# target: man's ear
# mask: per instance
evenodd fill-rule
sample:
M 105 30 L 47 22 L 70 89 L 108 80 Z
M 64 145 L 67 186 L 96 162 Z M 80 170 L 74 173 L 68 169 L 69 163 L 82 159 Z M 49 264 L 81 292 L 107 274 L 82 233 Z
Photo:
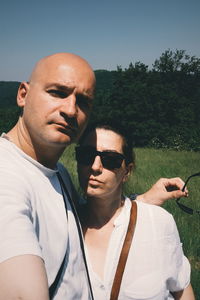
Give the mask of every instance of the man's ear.
M 125 182 L 129 179 L 128 178 L 130 175 L 134 167 L 134 164 L 133 163 L 129 163 L 127 167 L 126 165 L 126 170 L 123 180 L 123 182 Z
M 17 95 L 17 103 L 19 107 L 24 107 L 25 105 L 26 100 L 26 96 L 28 92 L 29 88 L 29 83 L 25 82 L 22 82 L 19 87 Z

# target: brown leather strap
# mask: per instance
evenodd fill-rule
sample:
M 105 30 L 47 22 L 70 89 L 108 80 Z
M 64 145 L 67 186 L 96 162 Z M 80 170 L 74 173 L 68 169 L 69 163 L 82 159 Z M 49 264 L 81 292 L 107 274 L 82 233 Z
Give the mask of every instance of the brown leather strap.
M 132 241 L 133 236 L 135 229 L 136 222 L 137 216 L 137 205 L 135 201 L 132 201 L 132 205 L 130 214 L 130 218 L 128 227 L 126 235 L 121 252 L 119 260 L 114 279 L 112 287 L 110 300 L 117 300 L 123 275 L 127 259 L 129 251 Z

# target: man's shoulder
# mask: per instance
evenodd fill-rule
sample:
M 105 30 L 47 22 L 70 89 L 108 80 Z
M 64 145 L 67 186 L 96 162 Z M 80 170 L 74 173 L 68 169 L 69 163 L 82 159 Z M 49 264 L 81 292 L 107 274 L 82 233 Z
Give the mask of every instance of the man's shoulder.
M 0 151 L 1 153 L 5 152 L 8 155 L 12 155 L 14 152 L 16 155 L 17 151 L 17 146 L 7 138 L 5 134 L 2 134 L 0 137 Z
M 17 152 L 15 148 L 16 146 L 11 142 L 5 138 L 1 137 L 0 138 L 0 162 L 3 163 L 8 163 L 12 161 L 13 162 L 17 160 L 18 153 Z
M 0 143 L 1 147 L 0 148 L 0 152 L 2 149 L 6 149 L 4 148 L 10 147 L 10 143 L 11 143 L 8 139 L 4 137 L 6 135 L 3 134 L 1 135 L 0 136 Z
M 1 180 L 4 181 L 9 179 L 9 181 L 14 180 L 18 182 L 23 178 L 26 179 L 27 175 L 29 172 L 30 168 L 30 164 L 27 164 L 27 160 L 25 159 L 25 155 L 21 150 L 17 148 L 17 146 L 8 140 L 4 138 L 0 137 L 0 172 Z

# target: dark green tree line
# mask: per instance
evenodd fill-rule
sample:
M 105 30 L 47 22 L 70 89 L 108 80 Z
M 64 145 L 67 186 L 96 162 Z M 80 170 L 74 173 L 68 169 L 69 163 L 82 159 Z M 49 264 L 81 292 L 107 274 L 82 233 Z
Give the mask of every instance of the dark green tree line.
M 177 50 L 173 52 L 169 49 L 164 52 L 159 59 L 156 59 L 151 70 L 141 62 L 131 63 L 128 68 L 123 69 L 119 66 L 116 71 L 99 70 L 95 71 L 97 79 L 96 97 L 90 122 L 99 121 L 112 121 L 119 122 L 131 133 L 135 146 L 167 147 L 176 149 L 180 149 L 200 150 L 200 59 L 194 56 L 190 56 L 183 50 Z M 0 132 L 9 130 L 17 120 L 20 111 L 16 107 L 16 95 L 19 82 L 0 82 Z
M 138 62 L 134 64 L 131 63 L 128 68 L 123 70 L 119 67 L 113 75 L 113 82 L 109 92 L 103 95 L 101 90 L 101 103 L 97 101 L 98 110 L 94 110 L 93 115 L 93 120 L 115 120 L 123 125 L 132 135 L 133 140 L 136 146 L 170 147 L 176 149 L 183 149 L 200 150 L 200 122 L 199 118 L 200 108 L 200 59 L 193 56 L 186 55 L 184 50 L 177 50 L 174 52 L 167 50 L 161 55 L 160 59 L 156 60 L 152 70 L 148 70 L 148 66 Z

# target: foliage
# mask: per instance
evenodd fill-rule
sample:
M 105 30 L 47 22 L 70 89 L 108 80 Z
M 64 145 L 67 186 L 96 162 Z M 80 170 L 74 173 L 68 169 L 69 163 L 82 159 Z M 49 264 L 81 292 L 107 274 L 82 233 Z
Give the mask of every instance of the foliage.
M 153 67 L 154 70 L 160 72 L 169 73 L 180 72 L 184 74 L 195 74 L 200 72 L 200 59 L 195 57 L 196 56 L 190 56 L 186 54 L 184 50 L 177 50 L 174 52 L 169 49 L 164 52 L 160 58 L 161 59 L 156 59 L 154 64 Z
M 127 69 L 117 68 L 117 71 L 112 73 L 113 79 L 111 87 L 104 91 L 97 90 L 97 102 L 91 118 L 91 122 L 98 120 L 103 121 L 118 120 L 131 133 L 135 146 L 153 146 L 181 150 L 183 149 L 200 151 L 200 121 L 199 117 L 200 113 L 200 59 L 186 54 L 184 50 L 177 50 L 174 52 L 167 50 L 161 55 L 160 59 L 156 60 L 151 71 L 148 67 L 141 62 L 131 63 Z
M 0 81 L 0 108 L 6 108 L 12 106 L 16 106 L 16 98 L 17 90 L 19 86 L 19 82 L 10 82 Z
M 20 109 L 17 107 L 13 106 L 12 108 L 12 106 L 5 109 L 0 108 L 0 125 L 1 133 L 3 132 L 7 132 L 14 126 L 18 119 L 18 117 L 20 114 Z
M 171 51 L 169 48 L 163 53 L 159 59 L 156 59 L 151 70 L 141 62 L 131 63 L 128 68 L 122 69 L 119 65 L 116 71 L 98 70 L 95 71 L 97 80 L 96 95 L 93 112 L 92 111 L 90 122 L 115 120 L 123 125 L 131 135 L 135 146 L 140 147 L 170 148 L 181 151 L 181 149 L 199 151 L 200 149 L 200 85 L 200 59 L 194 56 L 188 56 L 184 50 Z M 17 118 L 18 114 L 15 104 L 16 94 L 19 83 L 15 82 L 0 82 L 0 106 L 1 112 L 0 131 L 10 127 Z
M 16 106 L 16 100 L 17 90 L 19 86 L 19 82 L 8 82 L 0 81 L 0 129 L 1 133 L 9 131 L 16 122 L 20 113 L 20 109 Z

